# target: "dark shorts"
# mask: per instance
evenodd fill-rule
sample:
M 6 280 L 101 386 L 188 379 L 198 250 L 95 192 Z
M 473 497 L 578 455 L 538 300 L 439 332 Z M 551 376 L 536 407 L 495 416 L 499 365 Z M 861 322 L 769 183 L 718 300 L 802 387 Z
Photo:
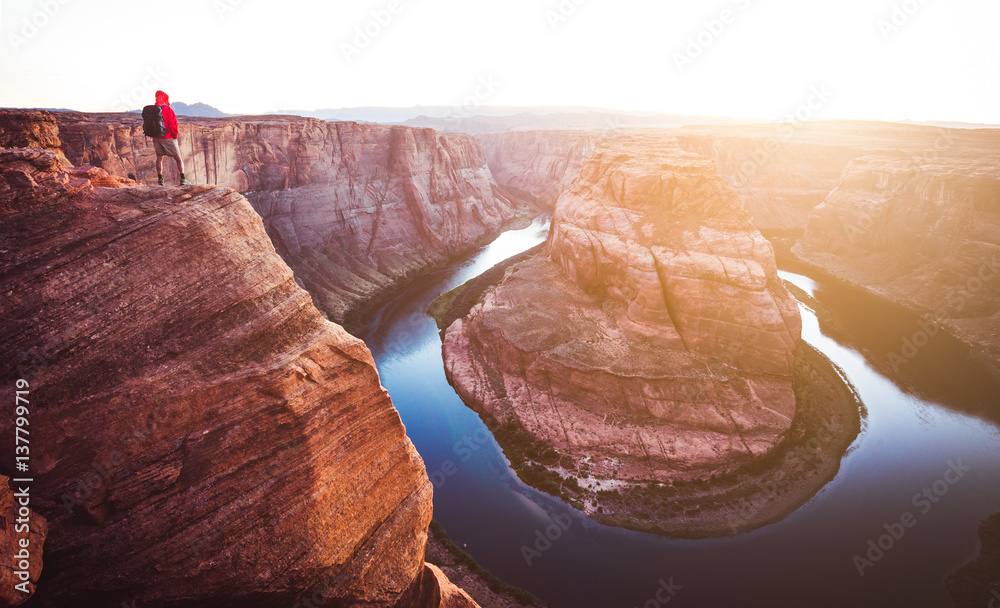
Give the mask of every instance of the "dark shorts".
M 153 139 L 155 152 L 157 157 L 168 156 L 168 157 L 179 158 L 180 156 L 179 148 L 176 139 Z

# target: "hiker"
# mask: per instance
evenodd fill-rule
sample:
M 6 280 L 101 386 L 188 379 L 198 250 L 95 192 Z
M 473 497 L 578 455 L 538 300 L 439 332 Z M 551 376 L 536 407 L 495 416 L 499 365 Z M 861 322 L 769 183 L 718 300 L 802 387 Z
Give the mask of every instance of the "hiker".
M 187 185 L 191 183 L 185 178 L 184 168 L 177 141 L 179 129 L 175 112 L 170 108 L 168 95 L 162 91 L 157 91 L 155 95 L 156 99 L 155 105 L 147 106 L 143 109 L 143 117 L 144 133 L 153 138 L 156 160 L 156 168 L 158 176 L 158 185 L 165 185 L 162 173 L 162 160 L 164 156 L 172 157 L 176 163 L 180 179 L 180 185 Z

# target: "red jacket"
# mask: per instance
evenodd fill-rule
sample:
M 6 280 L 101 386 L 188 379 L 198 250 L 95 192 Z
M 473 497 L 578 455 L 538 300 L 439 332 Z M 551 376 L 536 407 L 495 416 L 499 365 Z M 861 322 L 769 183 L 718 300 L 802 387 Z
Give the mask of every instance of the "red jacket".
M 161 106 L 161 110 L 168 133 L 166 137 L 159 139 L 177 139 L 179 131 L 177 118 L 175 113 L 169 105 L 169 98 L 167 94 L 158 90 L 156 97 L 156 105 Z

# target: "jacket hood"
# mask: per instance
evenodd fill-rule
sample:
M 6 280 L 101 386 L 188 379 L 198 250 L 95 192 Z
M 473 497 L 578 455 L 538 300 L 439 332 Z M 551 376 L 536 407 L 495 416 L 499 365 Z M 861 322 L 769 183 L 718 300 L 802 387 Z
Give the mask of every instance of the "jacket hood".
M 169 96 L 165 92 L 161 91 L 157 91 L 155 95 L 156 95 L 156 105 L 169 105 Z

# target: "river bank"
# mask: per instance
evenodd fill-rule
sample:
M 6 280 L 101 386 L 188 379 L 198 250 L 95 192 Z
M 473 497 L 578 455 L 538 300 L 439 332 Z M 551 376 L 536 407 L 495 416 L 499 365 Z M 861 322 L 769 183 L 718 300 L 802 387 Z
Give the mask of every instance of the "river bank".
M 741 534 L 781 519 L 802 505 L 837 474 L 842 456 L 860 432 L 863 407 L 858 396 L 835 365 L 803 341 L 800 346 L 793 381 L 798 406 L 792 427 L 781 446 L 764 458 L 725 475 L 693 481 L 677 480 L 667 483 L 624 480 L 595 474 L 594 470 L 538 441 L 514 420 L 501 422 L 483 410 L 478 412 L 504 450 L 514 470 L 525 483 L 560 498 L 602 524 L 677 538 L 706 538 Z M 437 299 L 428 309 L 442 332 L 455 320 L 465 316 L 489 288 L 503 280 L 508 268 L 541 252 L 542 245 L 504 262 Z

